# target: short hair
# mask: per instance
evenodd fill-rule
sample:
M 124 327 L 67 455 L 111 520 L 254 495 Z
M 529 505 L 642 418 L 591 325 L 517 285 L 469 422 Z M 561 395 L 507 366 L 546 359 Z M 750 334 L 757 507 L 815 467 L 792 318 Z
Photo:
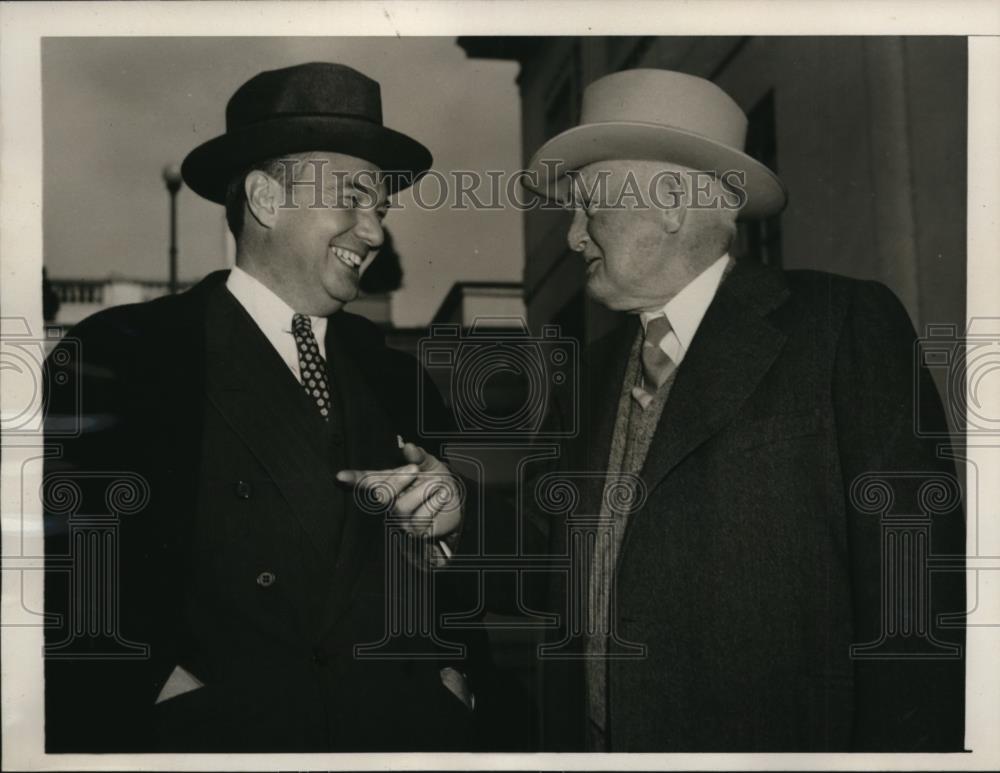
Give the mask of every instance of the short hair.
M 283 182 L 286 191 L 291 191 L 292 179 L 286 179 L 287 164 L 288 160 L 295 160 L 295 170 L 301 161 L 308 159 L 311 153 L 297 153 L 277 158 L 269 158 L 250 165 L 231 177 L 226 187 L 224 202 L 227 225 L 234 238 L 239 238 L 245 222 L 245 212 L 247 201 L 245 190 L 245 182 L 247 175 L 254 171 L 261 171 L 278 181 Z

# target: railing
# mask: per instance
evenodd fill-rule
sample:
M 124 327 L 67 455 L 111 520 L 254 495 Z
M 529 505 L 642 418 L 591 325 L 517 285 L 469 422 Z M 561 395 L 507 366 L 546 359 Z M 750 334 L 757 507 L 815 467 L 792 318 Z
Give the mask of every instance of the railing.
M 105 287 L 109 284 L 109 280 L 52 280 L 51 285 L 61 303 L 76 303 L 99 304 L 103 303 Z
M 53 279 L 50 283 L 61 303 L 91 304 L 104 305 L 107 290 L 115 285 L 130 285 L 139 288 L 142 300 L 148 300 L 169 294 L 169 283 L 165 280 L 151 280 L 111 278 L 107 279 Z M 188 282 L 178 283 L 179 292 L 187 289 L 194 283 Z

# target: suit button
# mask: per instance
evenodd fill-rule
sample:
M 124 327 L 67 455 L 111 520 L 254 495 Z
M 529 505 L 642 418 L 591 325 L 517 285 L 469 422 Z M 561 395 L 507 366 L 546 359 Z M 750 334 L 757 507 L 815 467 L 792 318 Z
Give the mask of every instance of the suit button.
M 257 576 L 256 581 L 259 586 L 265 588 L 270 587 L 276 580 L 276 575 L 269 571 L 264 571 Z
M 317 646 L 313 648 L 312 659 L 315 664 L 321 667 L 327 664 L 328 660 L 326 652 L 321 647 Z
M 249 499 L 251 492 L 251 485 L 245 481 L 240 480 L 236 483 L 235 490 L 237 496 L 242 499 Z

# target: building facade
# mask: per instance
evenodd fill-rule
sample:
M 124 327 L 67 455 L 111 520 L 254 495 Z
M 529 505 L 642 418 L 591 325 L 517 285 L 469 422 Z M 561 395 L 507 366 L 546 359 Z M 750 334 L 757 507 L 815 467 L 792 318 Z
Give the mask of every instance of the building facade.
M 919 332 L 929 324 L 954 324 L 964 328 L 965 300 L 967 48 L 965 38 L 835 37 L 564 37 L 556 38 L 460 38 L 459 42 L 471 57 L 515 59 L 520 62 L 524 164 L 547 139 L 578 122 L 582 89 L 604 74 L 636 67 L 668 68 L 711 79 L 732 96 L 748 115 L 747 152 L 776 171 L 790 190 L 785 212 L 765 222 L 743 225 L 734 251 L 739 259 L 755 260 L 792 269 L 815 269 L 884 282 L 901 298 Z M 583 264 L 566 248 L 567 212 L 533 210 L 525 213 L 525 299 L 531 327 L 554 321 L 580 340 L 593 339 L 620 321 L 585 297 Z

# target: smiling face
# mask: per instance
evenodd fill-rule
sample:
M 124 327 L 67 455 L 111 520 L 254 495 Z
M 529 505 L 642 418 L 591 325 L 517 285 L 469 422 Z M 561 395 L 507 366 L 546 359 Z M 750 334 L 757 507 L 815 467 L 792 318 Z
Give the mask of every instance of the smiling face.
M 612 310 L 632 312 L 660 307 L 672 298 L 723 252 L 728 238 L 728 231 L 718 233 L 718 213 L 699 213 L 685 206 L 689 191 L 687 168 L 649 161 L 602 161 L 579 169 L 573 191 L 574 216 L 567 238 L 570 249 L 580 253 L 586 263 L 588 294 Z
M 285 170 L 292 178 L 284 186 L 265 172 L 250 172 L 246 182 L 248 208 L 256 222 L 250 224 L 253 235 L 243 244 L 240 265 L 255 275 L 298 312 L 318 316 L 328 316 L 358 296 L 360 274 L 374 258 L 384 238 L 382 222 L 388 208 L 385 184 L 378 181 L 379 168 L 360 158 L 333 153 L 317 152 L 285 162 Z

